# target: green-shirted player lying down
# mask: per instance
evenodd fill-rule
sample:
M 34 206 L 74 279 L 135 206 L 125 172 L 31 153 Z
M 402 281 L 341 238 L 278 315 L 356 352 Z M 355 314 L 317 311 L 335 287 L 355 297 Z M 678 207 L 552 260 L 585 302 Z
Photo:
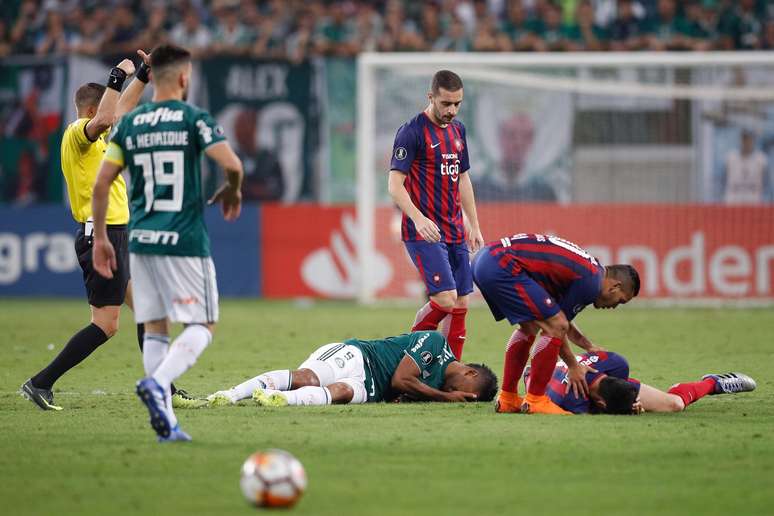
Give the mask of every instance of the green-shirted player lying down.
M 280 370 L 264 373 L 227 390 L 217 392 L 207 397 L 210 406 L 230 405 L 251 396 L 261 406 L 318 405 L 393 401 L 400 397 L 416 400 L 456 402 L 475 401 L 491 401 L 497 391 L 497 376 L 484 364 L 464 364 L 456 360 L 445 338 L 436 331 L 419 331 L 379 340 L 363 340 L 351 339 L 341 343 L 327 344 L 317 349 L 295 370 Z

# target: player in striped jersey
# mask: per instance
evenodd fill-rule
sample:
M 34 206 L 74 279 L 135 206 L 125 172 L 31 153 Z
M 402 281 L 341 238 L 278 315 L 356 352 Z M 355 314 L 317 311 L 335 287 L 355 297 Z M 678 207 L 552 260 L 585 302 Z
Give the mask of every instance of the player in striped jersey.
M 484 244 L 478 221 L 472 184 L 468 173 L 469 159 L 464 125 L 455 119 L 463 98 L 463 86 L 459 75 L 443 69 L 434 75 L 428 96 L 429 103 L 425 110 L 400 127 L 395 138 L 388 187 L 391 196 L 403 213 L 401 233 L 407 250 L 425 283 L 430 299 L 418 312 L 411 331 L 436 330 L 443 319 L 449 318 L 447 337 L 451 348 L 457 359 L 461 358 L 466 333 L 465 322 L 469 295 L 473 289 L 467 240 L 474 253 Z M 466 235 L 463 213 L 467 216 L 471 231 Z
M 545 394 L 559 354 L 570 367 L 568 377 L 573 393 L 588 396 L 588 389 L 584 374 L 593 368 L 575 361 L 567 339 L 589 352 L 602 350 L 582 334 L 571 319 L 592 302 L 596 308 L 614 308 L 629 301 L 638 294 L 640 284 L 638 272 L 630 265 L 602 265 L 586 251 L 574 244 L 558 237 L 536 234 L 518 234 L 489 244 L 473 259 L 473 278 L 488 304 L 496 320 L 507 318 L 512 325 L 519 325 L 507 344 L 502 389 L 496 406 L 497 412 L 518 412 L 568 414 Z M 533 343 L 536 347 L 532 352 L 532 379 L 524 401 L 518 394 L 518 381 L 526 365 Z M 539 330 L 542 336 L 536 339 Z
M 547 390 L 548 395 L 555 404 L 574 414 L 638 414 L 644 412 L 680 412 L 706 395 L 729 394 L 753 391 L 756 387 L 756 382 L 750 377 L 742 373 L 735 372 L 704 375 L 700 381 L 675 384 L 665 392 L 629 377 L 629 365 L 625 357 L 613 352 L 600 351 L 593 353 L 586 353 L 575 357 L 576 361 L 596 368 L 585 375 L 589 388 L 589 397 L 576 396 L 569 388 L 568 367 L 563 361 L 557 362 Z M 529 369 L 524 374 L 524 384 L 529 385 Z

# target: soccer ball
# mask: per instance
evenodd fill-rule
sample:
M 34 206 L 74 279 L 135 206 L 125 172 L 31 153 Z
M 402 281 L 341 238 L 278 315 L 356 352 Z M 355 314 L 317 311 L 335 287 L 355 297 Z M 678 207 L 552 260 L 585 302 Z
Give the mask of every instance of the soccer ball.
M 298 501 L 306 488 L 307 482 L 305 471 L 301 463 L 292 455 L 284 450 L 276 449 L 272 449 L 264 451 L 258 451 L 249 456 L 242 466 L 240 483 L 241 489 L 245 497 L 250 503 L 260 507 L 290 507 Z

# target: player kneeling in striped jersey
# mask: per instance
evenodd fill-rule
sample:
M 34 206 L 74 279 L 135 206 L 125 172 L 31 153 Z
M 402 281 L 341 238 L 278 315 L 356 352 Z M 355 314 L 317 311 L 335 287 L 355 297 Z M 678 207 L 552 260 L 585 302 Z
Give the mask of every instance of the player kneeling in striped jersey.
M 484 364 L 465 364 L 457 361 L 445 338 L 436 331 L 419 331 L 379 340 L 366 340 L 351 339 L 344 342 L 324 345 L 311 354 L 296 370 L 281 370 L 264 373 L 227 390 L 217 392 L 207 397 L 211 406 L 229 405 L 250 397 L 263 406 L 353 404 L 396 400 L 400 397 L 415 400 L 456 402 L 493 400 L 497 390 L 497 376 Z

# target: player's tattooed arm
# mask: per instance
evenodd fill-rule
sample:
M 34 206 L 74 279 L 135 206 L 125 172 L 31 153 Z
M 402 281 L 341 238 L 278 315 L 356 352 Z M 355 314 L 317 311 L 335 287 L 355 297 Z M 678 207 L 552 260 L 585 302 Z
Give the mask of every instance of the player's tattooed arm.
M 394 390 L 418 400 L 453 402 L 475 401 L 476 397 L 475 393 L 470 393 L 459 391 L 444 392 L 433 388 L 422 383 L 419 379 L 421 373 L 419 368 L 412 358 L 404 356 L 394 374 L 391 381 L 391 385 Z
M 417 231 L 424 240 L 428 242 L 440 242 L 440 231 L 437 225 L 431 220 L 422 214 L 420 210 L 414 205 L 404 184 L 407 175 L 397 170 L 391 170 L 389 174 L 388 185 L 388 190 L 394 202 L 403 212 L 408 217 L 412 220 Z

